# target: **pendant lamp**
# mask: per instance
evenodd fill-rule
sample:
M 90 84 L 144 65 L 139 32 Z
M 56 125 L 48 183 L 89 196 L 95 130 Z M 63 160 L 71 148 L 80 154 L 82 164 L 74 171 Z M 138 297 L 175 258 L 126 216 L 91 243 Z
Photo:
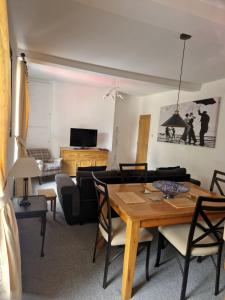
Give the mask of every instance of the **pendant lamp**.
M 180 93 L 182 76 L 184 59 L 185 48 L 186 46 L 186 41 L 191 38 L 191 35 L 190 35 L 183 33 L 181 34 L 180 35 L 180 39 L 184 41 L 182 57 L 181 65 L 179 82 L 178 93 L 176 108 L 176 109 L 173 115 L 166 121 L 162 124 L 161 125 L 161 126 L 170 127 L 186 127 L 186 123 L 185 122 L 181 117 L 179 113 L 179 105 Z

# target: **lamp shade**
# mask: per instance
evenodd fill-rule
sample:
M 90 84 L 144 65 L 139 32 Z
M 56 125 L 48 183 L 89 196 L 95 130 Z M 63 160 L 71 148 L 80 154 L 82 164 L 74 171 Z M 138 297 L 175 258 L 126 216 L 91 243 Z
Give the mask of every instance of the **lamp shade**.
M 187 125 L 183 119 L 181 117 L 177 111 L 175 111 L 175 113 L 166 121 L 162 124 L 161 125 L 161 126 L 170 127 L 186 127 Z
M 9 172 L 8 176 L 14 177 L 17 178 L 25 178 L 36 177 L 41 175 L 41 171 L 38 166 L 37 163 L 33 157 L 24 157 L 17 159 L 17 160 L 14 164 Z

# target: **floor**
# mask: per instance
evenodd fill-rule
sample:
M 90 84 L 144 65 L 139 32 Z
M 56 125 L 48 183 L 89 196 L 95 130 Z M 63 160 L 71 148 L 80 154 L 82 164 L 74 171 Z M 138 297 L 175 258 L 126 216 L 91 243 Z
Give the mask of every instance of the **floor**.
M 117 260 L 110 266 L 109 273 L 110 285 L 104 290 L 102 286 L 104 259 L 104 250 L 99 254 L 95 265 L 91 262 L 96 229 L 96 224 L 87 224 L 70 226 L 66 224 L 59 202 L 57 202 L 57 210 L 56 221 L 53 221 L 53 217 L 50 211 L 47 214 L 47 228 L 45 250 L 45 257 L 40 257 L 41 240 L 40 233 L 40 220 L 34 219 L 19 220 L 19 226 L 22 261 L 23 300 L 48 300 L 52 299 L 61 300 L 85 300 L 104 299 L 113 300 L 120 299 L 122 264 L 122 257 Z M 133 295 L 132 299 L 139 300 L 151 299 L 158 300 L 170 300 L 179 299 L 181 283 L 181 275 L 176 261 L 174 258 L 174 250 L 167 246 L 163 252 L 162 261 L 167 262 L 162 264 L 159 268 L 154 268 L 154 264 L 156 252 L 156 243 L 153 242 L 151 254 L 151 261 L 150 266 L 151 278 L 149 282 L 145 282 L 145 251 L 138 256 L 134 284 Z M 224 299 L 225 291 L 225 271 L 221 269 L 221 279 L 220 283 L 221 291 L 220 295 L 216 297 L 213 295 L 214 287 L 214 266 L 209 258 L 200 264 L 195 261 L 191 262 L 187 293 L 188 299 L 193 300 L 200 300 L 198 299 L 211 300 L 213 299 L 220 300 Z M 55 182 L 49 182 L 42 184 L 41 188 L 55 188 Z M 38 188 L 37 182 L 35 187 Z

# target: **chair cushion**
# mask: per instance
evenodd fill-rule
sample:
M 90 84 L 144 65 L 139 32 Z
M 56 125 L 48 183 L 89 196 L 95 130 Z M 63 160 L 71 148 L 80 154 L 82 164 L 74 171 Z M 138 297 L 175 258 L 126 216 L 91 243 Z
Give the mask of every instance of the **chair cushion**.
M 188 237 L 190 228 L 190 224 L 181 224 L 177 225 L 163 226 L 159 227 L 159 232 L 177 249 L 184 257 L 186 254 Z M 212 247 L 198 248 L 193 248 L 191 254 L 194 256 L 204 256 L 216 254 L 218 251 L 218 247 L 216 246 L 210 246 Z M 215 241 L 211 236 L 207 236 L 198 243 L 202 244 L 206 244 L 215 242 Z M 204 233 L 200 228 L 196 227 L 195 231 L 194 238 L 195 239 Z
M 58 161 L 54 161 L 56 162 L 48 162 L 44 163 L 43 167 L 43 171 L 48 171 L 53 170 L 60 169 L 60 165 Z
M 43 160 L 44 162 L 50 159 L 51 159 L 51 155 L 48 149 L 46 148 L 29 148 L 31 149 L 27 149 L 27 152 L 29 156 L 33 157 L 37 160 Z
M 118 217 L 119 218 L 112 218 L 112 238 L 111 245 L 114 246 L 123 245 L 125 244 L 126 232 L 126 225 L 122 220 L 122 219 Z M 140 237 L 139 242 L 145 242 L 152 241 L 153 237 L 153 236 L 148 230 L 141 228 L 140 231 Z M 107 233 L 101 225 L 99 225 L 99 228 L 102 235 L 105 240 L 108 241 L 108 235 Z

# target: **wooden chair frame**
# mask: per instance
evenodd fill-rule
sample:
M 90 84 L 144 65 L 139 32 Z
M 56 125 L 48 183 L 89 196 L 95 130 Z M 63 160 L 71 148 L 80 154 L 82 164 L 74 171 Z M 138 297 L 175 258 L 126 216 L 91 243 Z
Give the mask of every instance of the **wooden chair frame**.
M 110 259 L 111 246 L 112 236 L 112 226 L 111 209 L 110 202 L 108 194 L 107 184 L 97 179 L 93 171 L 92 175 L 97 197 L 98 207 L 98 219 L 96 236 L 94 248 L 93 258 L 93 262 L 95 262 L 97 246 L 99 234 L 99 224 L 105 230 L 108 236 L 106 247 L 106 253 L 104 273 L 103 282 L 103 286 L 104 290 L 107 286 L 107 282 L 108 270 L 110 264 L 124 252 L 120 252 Z M 150 279 L 149 271 L 149 267 L 150 251 L 151 242 L 143 242 L 142 245 L 146 246 L 147 251 L 146 258 L 146 280 Z
M 192 249 L 197 247 L 200 248 L 207 247 L 218 246 L 217 258 L 216 271 L 215 295 L 219 295 L 219 286 L 220 272 L 222 251 L 224 242 L 223 237 L 223 223 L 225 220 L 225 216 L 223 217 L 214 224 L 212 222 L 207 215 L 207 212 L 225 212 L 225 205 L 221 206 L 215 206 L 215 202 L 217 204 L 225 204 L 225 199 L 221 198 L 199 197 L 196 206 L 194 214 L 190 228 L 189 233 L 187 244 L 186 256 L 184 256 L 185 260 L 183 273 L 183 277 L 181 293 L 180 300 L 184 300 L 185 299 L 189 268 L 190 261 L 196 257 L 191 256 Z M 160 262 L 161 250 L 163 247 L 163 242 L 165 238 L 160 232 L 159 234 L 157 256 L 155 266 L 158 267 Z M 209 244 L 201 243 L 201 239 L 202 240 L 209 235 L 215 238 L 215 242 Z M 194 238 L 194 235 L 196 227 L 199 227 L 204 233 L 197 238 Z M 205 222 L 206 226 L 202 224 L 202 220 Z M 198 262 L 200 261 L 197 256 Z M 212 202 L 214 205 L 210 205 Z
M 214 174 L 213 175 L 211 184 L 210 189 L 210 191 L 213 191 L 214 190 L 214 186 L 216 185 L 219 191 L 222 196 L 225 196 L 225 195 L 220 185 L 220 181 L 221 182 L 225 183 L 225 172 L 220 171 L 218 170 L 214 170 Z M 224 178 L 221 178 L 222 177 Z

